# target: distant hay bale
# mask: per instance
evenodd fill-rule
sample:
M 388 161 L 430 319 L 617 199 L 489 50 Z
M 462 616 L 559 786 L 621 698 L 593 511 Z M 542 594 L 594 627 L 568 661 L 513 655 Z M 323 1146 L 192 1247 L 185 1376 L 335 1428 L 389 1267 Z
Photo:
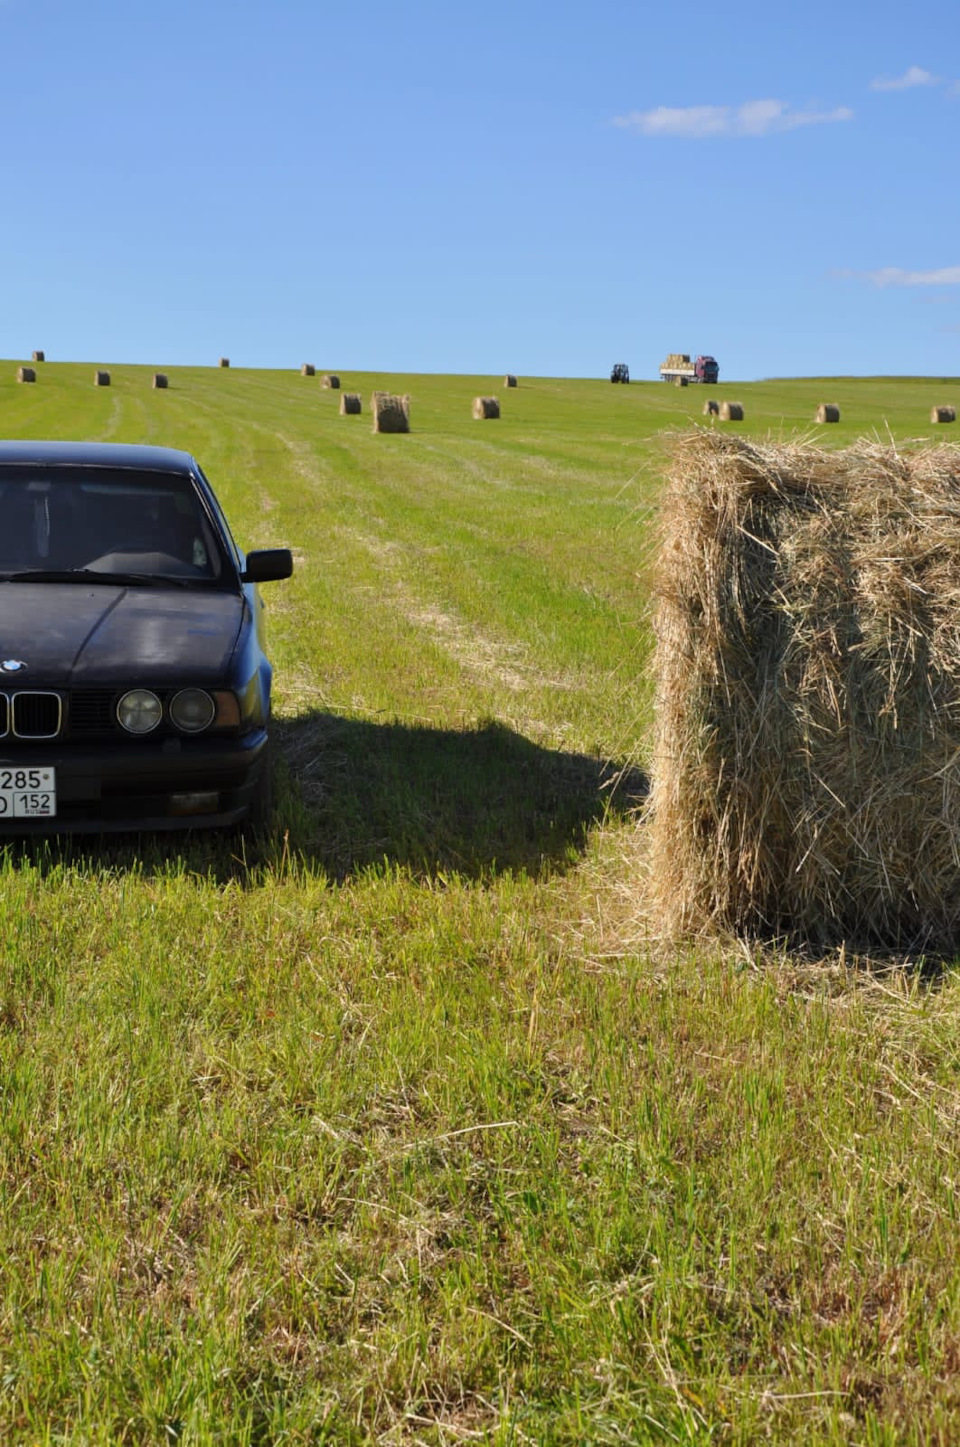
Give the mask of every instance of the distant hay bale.
M 954 423 L 956 420 L 956 410 L 954 406 L 948 405 L 931 407 L 930 421 L 935 424 L 944 423 Z
M 504 386 L 511 388 L 515 388 L 518 384 L 516 375 L 510 374 L 506 374 L 504 378 Z
M 686 376 L 677 374 L 674 379 L 674 385 L 678 387 L 684 387 L 688 386 L 689 379 Z
M 43 350 L 35 350 L 32 354 L 32 360 L 35 362 L 45 362 L 45 354 Z
M 410 400 L 409 395 L 400 396 L 381 391 L 374 391 L 372 395 L 373 431 L 377 433 L 406 433 L 410 431 Z
M 111 385 L 111 376 L 109 371 L 97 369 L 94 374 L 94 385 L 98 387 L 105 387 Z
M 362 410 L 361 394 L 350 392 L 342 392 L 340 402 L 340 415 L 360 415 Z
M 704 403 L 702 411 L 704 416 L 719 416 L 719 405 L 717 401 L 713 399 L 709 399 Z
M 220 356 L 218 363 L 219 368 L 230 368 L 230 358 Z
M 764 444 L 701 429 L 676 444 L 662 505 L 655 584 L 655 735 L 648 835 L 651 919 L 660 936 L 733 931 L 758 938 L 793 937 L 828 946 L 846 940 L 871 948 L 956 952 L 960 944 L 960 508 L 960 447 L 947 444 L 904 450 L 865 440 L 844 451 L 819 448 L 810 443 Z
M 36 372 L 34 368 L 29 366 L 19 366 L 17 373 L 17 381 L 21 383 L 34 383 L 36 380 Z
M 168 389 L 168 378 L 166 374 L 157 372 L 153 374 L 152 381 L 152 387 L 155 389 Z
M 472 414 L 474 419 L 496 419 L 500 417 L 500 406 L 498 398 L 494 396 L 479 396 L 474 398 L 472 406 Z
M 840 409 L 838 405 L 822 403 L 818 406 L 816 416 L 816 423 L 838 423 L 840 420 Z
M 315 365 L 308 363 L 303 363 L 300 369 L 301 376 L 312 377 L 315 375 Z
M 322 382 L 322 387 L 329 389 L 337 389 L 341 387 L 340 376 L 333 374 L 328 374 L 323 377 Z
M 743 420 L 744 414 L 742 403 L 725 401 L 720 404 L 718 415 L 720 420 L 727 421 L 739 421 Z

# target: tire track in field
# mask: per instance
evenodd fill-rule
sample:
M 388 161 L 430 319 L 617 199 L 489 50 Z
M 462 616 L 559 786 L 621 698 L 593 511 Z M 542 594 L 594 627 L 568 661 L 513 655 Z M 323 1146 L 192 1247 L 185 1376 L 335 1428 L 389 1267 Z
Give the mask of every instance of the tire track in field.
M 451 607 L 427 603 L 410 588 L 407 578 L 414 568 L 407 548 L 400 544 L 371 537 L 352 529 L 339 529 L 341 534 L 366 551 L 375 561 L 385 576 L 385 597 L 403 620 L 423 633 L 468 676 L 487 687 L 492 683 L 515 694 L 535 688 L 569 690 L 576 685 L 564 676 L 549 676 L 528 658 L 521 643 L 496 636 L 464 618 Z

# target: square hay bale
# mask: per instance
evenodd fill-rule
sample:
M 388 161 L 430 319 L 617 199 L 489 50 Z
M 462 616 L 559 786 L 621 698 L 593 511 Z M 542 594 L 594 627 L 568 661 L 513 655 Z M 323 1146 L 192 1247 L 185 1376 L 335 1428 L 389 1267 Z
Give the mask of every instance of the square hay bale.
M 409 395 L 400 396 L 381 391 L 373 391 L 371 402 L 373 417 L 373 432 L 378 433 L 406 433 L 410 431 L 410 400 Z
M 45 354 L 43 350 L 34 350 L 32 354 L 32 360 L 35 362 L 45 362 Z
M 341 387 L 340 377 L 334 373 L 323 376 L 322 383 L 323 388 L 330 389 L 337 389 Z
M 498 419 L 500 415 L 500 407 L 498 398 L 491 396 L 479 396 L 474 398 L 472 406 L 472 415 L 474 419 Z
M 816 414 L 816 422 L 820 424 L 831 423 L 839 423 L 840 419 L 840 409 L 838 405 L 822 403 L 818 406 Z
M 36 379 L 36 370 L 32 367 L 23 365 L 18 367 L 17 376 L 17 381 L 21 383 L 35 383 Z
M 347 392 L 342 392 L 340 402 L 340 415 L 360 415 L 362 410 L 361 396 L 359 393 Z
M 699 429 L 677 444 L 663 501 L 655 586 L 655 742 L 649 822 L 649 902 L 657 930 L 666 936 L 733 931 L 757 937 L 792 936 L 824 946 L 849 940 L 883 948 L 957 951 L 960 938 L 960 448 L 946 444 L 903 451 L 866 440 L 837 452 L 807 444 L 763 445 Z
M 168 378 L 166 374 L 158 372 L 153 374 L 152 381 L 152 385 L 153 389 L 168 389 Z
M 516 375 L 510 374 L 506 374 L 504 378 L 504 386 L 511 388 L 515 388 L 518 384 Z
M 954 406 L 950 405 L 944 405 L 942 406 L 935 406 L 931 409 L 930 420 L 932 424 L 947 423 L 954 423 L 956 420 L 956 410 Z
M 739 421 L 743 420 L 744 414 L 743 404 L 737 402 L 725 401 L 720 404 L 718 416 L 721 421 Z
M 111 385 L 111 377 L 109 371 L 101 369 L 96 369 L 94 375 L 94 385 L 98 387 L 104 387 Z
M 315 376 L 315 364 L 303 363 L 300 369 L 300 374 L 305 377 L 311 377 Z

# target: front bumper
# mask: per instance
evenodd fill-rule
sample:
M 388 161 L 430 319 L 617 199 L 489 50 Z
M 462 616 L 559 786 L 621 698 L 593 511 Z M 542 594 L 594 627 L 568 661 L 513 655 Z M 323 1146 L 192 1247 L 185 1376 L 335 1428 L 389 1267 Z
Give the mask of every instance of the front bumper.
M 263 769 L 267 767 L 267 733 L 261 728 L 239 737 L 224 738 L 143 740 L 77 747 L 53 740 L 48 748 L 41 743 L 2 749 L 0 768 L 53 767 L 56 771 L 57 814 L 53 817 L 0 819 L 0 837 L 42 834 L 111 832 L 229 827 L 247 818 Z

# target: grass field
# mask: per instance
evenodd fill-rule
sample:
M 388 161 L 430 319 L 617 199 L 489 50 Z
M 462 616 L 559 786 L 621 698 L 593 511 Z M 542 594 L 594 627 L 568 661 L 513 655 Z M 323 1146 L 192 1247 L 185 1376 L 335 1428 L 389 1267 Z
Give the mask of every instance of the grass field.
M 16 385 L 14 363 L 0 365 L 0 430 L 6 435 L 166 443 L 195 452 L 216 487 L 242 547 L 292 545 L 298 566 L 290 583 L 268 585 L 280 769 L 276 834 L 254 858 L 211 836 L 7 847 L 0 857 L 0 1441 L 97 1443 L 950 1443 L 960 1439 L 960 1048 L 960 988 L 953 968 L 928 962 L 813 961 L 718 946 L 667 959 L 645 946 L 638 900 L 639 824 L 650 712 L 645 578 L 666 433 L 700 420 L 703 389 L 522 378 L 516 392 L 487 377 L 340 375 L 365 401 L 361 418 L 338 416 L 339 395 L 291 372 L 169 368 L 170 391 L 151 391 L 149 368 L 113 366 L 110 389 L 94 389 L 91 366 L 40 364 L 36 386 Z M 838 401 L 843 422 L 819 431 L 830 446 L 862 434 L 951 439 L 956 429 L 928 425 L 930 404 L 960 400 L 956 379 L 812 379 L 717 388 L 745 404 L 745 434 L 809 431 L 818 401 Z M 367 408 L 374 385 L 412 394 L 411 435 L 372 436 Z M 471 420 L 473 395 L 500 395 L 500 421 Z

